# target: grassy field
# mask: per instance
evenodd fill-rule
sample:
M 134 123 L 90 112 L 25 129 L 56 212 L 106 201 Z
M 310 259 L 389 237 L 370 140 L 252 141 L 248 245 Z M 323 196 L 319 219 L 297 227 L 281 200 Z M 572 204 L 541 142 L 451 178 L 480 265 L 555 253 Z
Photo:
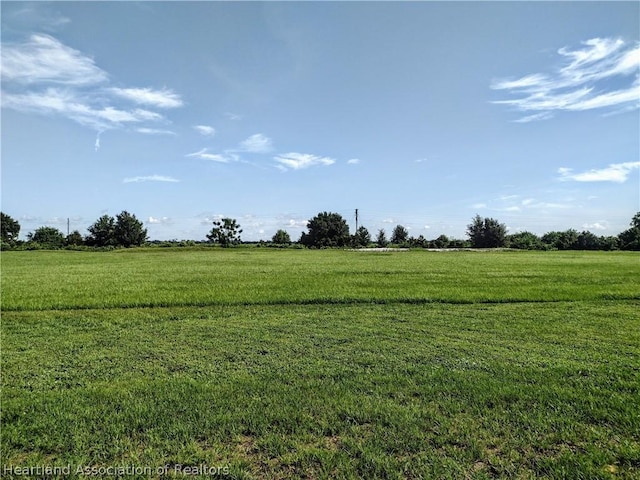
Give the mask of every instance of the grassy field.
M 102 252 L 2 252 L 2 352 L 1 459 L 4 478 L 87 478 L 177 478 L 638 478 L 640 474 L 640 255 L 628 252 L 412 252 L 396 253 L 251 249 L 153 250 Z M 48 475 L 36 469 L 59 469 Z

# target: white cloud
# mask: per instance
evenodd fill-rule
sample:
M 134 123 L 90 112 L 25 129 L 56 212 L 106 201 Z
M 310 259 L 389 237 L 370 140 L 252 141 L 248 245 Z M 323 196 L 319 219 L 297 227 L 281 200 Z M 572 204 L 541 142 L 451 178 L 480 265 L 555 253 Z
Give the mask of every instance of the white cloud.
M 53 83 L 76 86 L 95 84 L 108 81 L 108 74 L 94 64 L 93 60 L 76 50 L 66 46 L 51 36 L 43 34 L 33 34 L 27 42 L 19 44 L 4 44 L 1 52 L 2 80 L 24 84 L 47 83 Z
M 287 223 L 287 225 L 291 228 L 306 228 L 308 224 L 308 220 L 302 220 L 290 219 Z
M 327 157 L 320 157 L 315 155 L 296 153 L 292 152 L 290 153 L 282 154 L 274 157 L 274 160 L 280 164 L 279 166 L 285 169 L 292 169 L 297 170 L 319 165 L 327 166 L 335 163 L 334 159 Z
M 262 134 L 263 133 L 259 133 L 250 136 L 245 140 L 240 143 L 239 150 L 243 152 L 256 153 L 267 153 L 272 151 L 272 140 L 268 137 Z
M 523 117 L 514 121 L 514 122 L 519 123 L 527 123 L 531 122 L 536 121 L 546 120 L 554 117 L 554 114 L 551 112 L 543 112 L 541 113 L 535 114 Z
M 135 183 L 151 181 L 156 182 L 179 182 L 179 180 L 172 177 L 159 175 L 152 175 L 148 176 L 142 176 L 130 177 L 123 179 L 123 183 Z
M 485 203 L 476 203 L 472 205 L 472 208 L 479 209 L 483 208 L 487 208 L 487 204 Z
M 239 158 L 236 156 L 228 154 L 214 154 L 208 153 L 208 148 L 204 148 L 199 151 L 191 153 L 186 155 L 186 157 L 192 157 L 199 158 L 205 160 L 213 161 L 221 163 L 228 163 L 231 161 L 235 161 Z
M 183 106 L 183 102 L 180 96 L 171 90 L 165 88 L 161 90 L 155 90 L 148 88 L 111 88 L 110 91 L 118 96 L 131 101 L 137 104 L 148 105 L 160 108 L 174 108 Z
M 607 181 L 619 183 L 625 182 L 632 171 L 640 168 L 640 161 L 636 162 L 628 162 L 616 164 L 610 164 L 608 167 L 600 169 L 594 169 L 579 173 L 573 173 L 572 169 L 564 167 L 559 168 L 558 171 L 561 180 L 571 180 L 581 182 L 600 182 Z
M 581 226 L 584 228 L 590 230 L 605 230 L 609 227 L 607 222 L 597 222 L 590 224 L 586 223 Z
M 151 216 L 149 217 L 148 218 L 148 223 L 151 224 L 171 224 L 172 222 L 171 218 L 167 217 L 155 217 Z
M 169 130 L 157 129 L 142 127 L 144 128 L 140 128 L 136 129 L 137 132 L 150 135 L 176 135 L 176 133 Z
M 210 137 L 214 136 L 216 132 L 215 128 L 210 126 L 204 125 L 195 125 L 193 128 L 201 134 L 201 135 Z
M 113 128 L 119 128 L 128 123 L 137 123 L 163 120 L 163 116 L 157 113 L 141 109 L 127 110 L 119 109 L 111 106 L 94 108 L 89 102 L 90 100 L 77 95 L 72 91 L 49 88 L 41 92 L 29 92 L 21 94 L 2 92 L 2 101 L 4 106 L 18 111 L 48 115 L 58 115 L 68 118 L 81 124 L 99 130 L 107 130 Z
M 557 53 L 565 60 L 563 65 L 550 75 L 538 73 L 529 75 L 513 80 L 496 80 L 490 85 L 493 90 L 505 90 L 519 97 L 511 100 L 500 100 L 493 103 L 510 105 L 521 111 L 537 111 L 538 113 L 520 118 L 515 122 L 524 123 L 552 118 L 554 111 L 581 111 L 614 107 L 623 110 L 637 109 L 640 105 L 640 83 L 637 78 L 637 73 L 640 66 L 640 44 L 629 45 L 620 39 L 604 38 L 594 38 L 582 43 L 582 47 L 574 50 L 567 47 L 559 49 Z M 619 89 L 611 90 L 611 83 L 601 82 L 615 77 Z
M 238 121 L 243 119 L 242 115 L 237 114 L 228 112 L 224 115 L 228 118 L 233 121 Z
M 361 160 L 357 158 L 352 158 L 354 159 L 349 159 L 347 162 L 347 164 L 355 165 L 361 163 Z
M 110 76 L 95 64 L 93 59 L 47 35 L 34 33 L 25 43 L 2 44 L 2 106 L 26 113 L 31 113 L 48 116 L 59 116 L 101 132 L 112 129 L 131 128 L 138 133 L 149 134 L 174 134 L 166 130 L 160 130 L 147 127 L 146 123 L 166 121 L 165 116 L 146 108 L 131 108 L 131 101 L 135 107 L 145 106 L 149 108 L 174 108 L 184 105 L 179 95 L 169 89 L 156 90 L 148 88 L 119 88 L 109 86 Z M 95 145 L 96 150 L 100 147 L 98 138 Z

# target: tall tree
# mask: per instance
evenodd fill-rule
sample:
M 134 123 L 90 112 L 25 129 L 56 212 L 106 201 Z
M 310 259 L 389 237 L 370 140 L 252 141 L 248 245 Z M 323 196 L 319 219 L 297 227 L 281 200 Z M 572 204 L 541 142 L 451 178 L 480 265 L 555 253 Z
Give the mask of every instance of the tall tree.
M 630 225 L 632 227 L 620 233 L 619 238 L 620 244 L 620 248 L 624 250 L 640 250 L 640 211 L 633 216 Z
M 280 245 L 284 245 L 292 243 L 289 234 L 285 230 L 279 229 L 274 235 L 272 238 L 272 243 Z
M 86 243 L 91 246 L 101 247 L 112 246 L 116 244 L 115 233 L 115 219 L 108 215 L 103 215 L 93 224 L 88 229 L 90 235 L 86 238 Z
M 483 218 L 477 215 L 473 218 L 472 223 L 467 226 L 467 233 L 474 248 L 491 248 L 504 247 L 506 242 L 506 226 L 495 219 L 491 218 Z
M 210 242 L 219 244 L 223 247 L 227 247 L 241 242 L 240 234 L 243 232 L 236 220 L 231 218 L 223 218 L 220 220 L 213 221 L 213 228 L 207 236 L 207 238 Z
M 12 245 L 17 241 L 19 234 L 20 230 L 20 226 L 18 222 L 8 215 L 3 212 L 0 212 L 0 228 L 1 238 L 2 242 Z
M 126 247 L 141 246 L 147 239 L 147 231 L 144 227 L 142 222 L 137 219 L 136 216 L 126 211 L 123 211 L 116 216 L 114 231 L 114 236 L 116 244 Z
M 403 244 L 408 241 L 409 236 L 409 232 L 405 227 L 401 225 L 397 225 L 394 229 L 392 233 L 391 239 L 391 243 L 401 245 L 399 244 Z
M 366 227 L 360 226 L 356 232 L 353 237 L 353 243 L 354 247 L 364 247 L 368 246 L 371 241 L 371 236 L 369 232 Z
M 388 241 L 386 235 L 386 233 L 384 229 L 380 229 L 377 234 L 376 241 L 377 246 L 381 248 L 383 248 L 387 246 L 389 242 Z
M 72 232 L 67 236 L 65 241 L 66 245 L 70 245 L 77 246 L 81 245 L 84 243 L 83 238 L 79 231 L 75 230 Z
M 318 248 L 325 247 L 342 247 L 348 245 L 350 240 L 349 228 L 342 216 L 336 213 L 322 212 L 307 222 L 308 233 L 301 237 L 301 241 L 305 246 Z
M 36 243 L 46 248 L 50 248 L 54 249 L 63 247 L 65 240 L 64 234 L 56 228 L 47 226 L 43 226 L 28 234 L 27 237 L 29 242 Z

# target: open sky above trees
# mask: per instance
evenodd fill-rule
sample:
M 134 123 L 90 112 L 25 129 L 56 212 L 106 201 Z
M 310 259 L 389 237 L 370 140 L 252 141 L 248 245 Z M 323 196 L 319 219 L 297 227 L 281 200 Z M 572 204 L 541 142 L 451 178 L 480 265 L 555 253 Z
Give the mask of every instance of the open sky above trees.
M 355 232 L 354 210 L 359 208 L 359 222 L 373 233 L 402 223 L 413 237 L 463 237 L 470 218 L 477 214 L 501 219 L 512 233 L 525 230 L 540 234 L 555 230 L 589 230 L 599 235 L 615 235 L 628 228 L 629 220 L 640 208 L 640 80 L 640 5 L 636 2 L 419 2 L 279 3 L 163 2 L 2 2 L 2 210 L 21 223 L 21 238 L 42 225 L 52 226 L 84 232 L 99 216 L 132 210 L 143 221 L 151 239 L 204 239 L 214 220 L 232 216 L 243 228 L 243 240 L 269 239 L 280 228 L 297 238 L 317 211 L 340 212 Z

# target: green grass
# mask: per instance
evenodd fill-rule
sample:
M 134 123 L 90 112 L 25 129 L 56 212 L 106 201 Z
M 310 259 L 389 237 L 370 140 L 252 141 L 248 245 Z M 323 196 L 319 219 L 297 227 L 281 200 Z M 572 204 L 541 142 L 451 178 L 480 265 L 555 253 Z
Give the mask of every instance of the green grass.
M 122 251 L 95 254 L 83 252 L 2 252 L 2 466 L 70 465 L 75 466 L 227 466 L 230 478 L 638 478 L 640 464 L 640 257 L 633 253 L 486 252 L 372 254 L 340 251 L 235 250 Z
M 153 306 L 199 306 L 245 304 L 347 303 L 378 302 L 429 303 L 568 301 L 611 299 L 640 299 L 640 260 L 636 252 L 426 252 L 378 253 L 364 252 L 251 249 L 207 250 L 123 250 L 112 252 L 6 252 L 2 254 L 2 307 L 3 311 L 24 310 L 148 307 Z

